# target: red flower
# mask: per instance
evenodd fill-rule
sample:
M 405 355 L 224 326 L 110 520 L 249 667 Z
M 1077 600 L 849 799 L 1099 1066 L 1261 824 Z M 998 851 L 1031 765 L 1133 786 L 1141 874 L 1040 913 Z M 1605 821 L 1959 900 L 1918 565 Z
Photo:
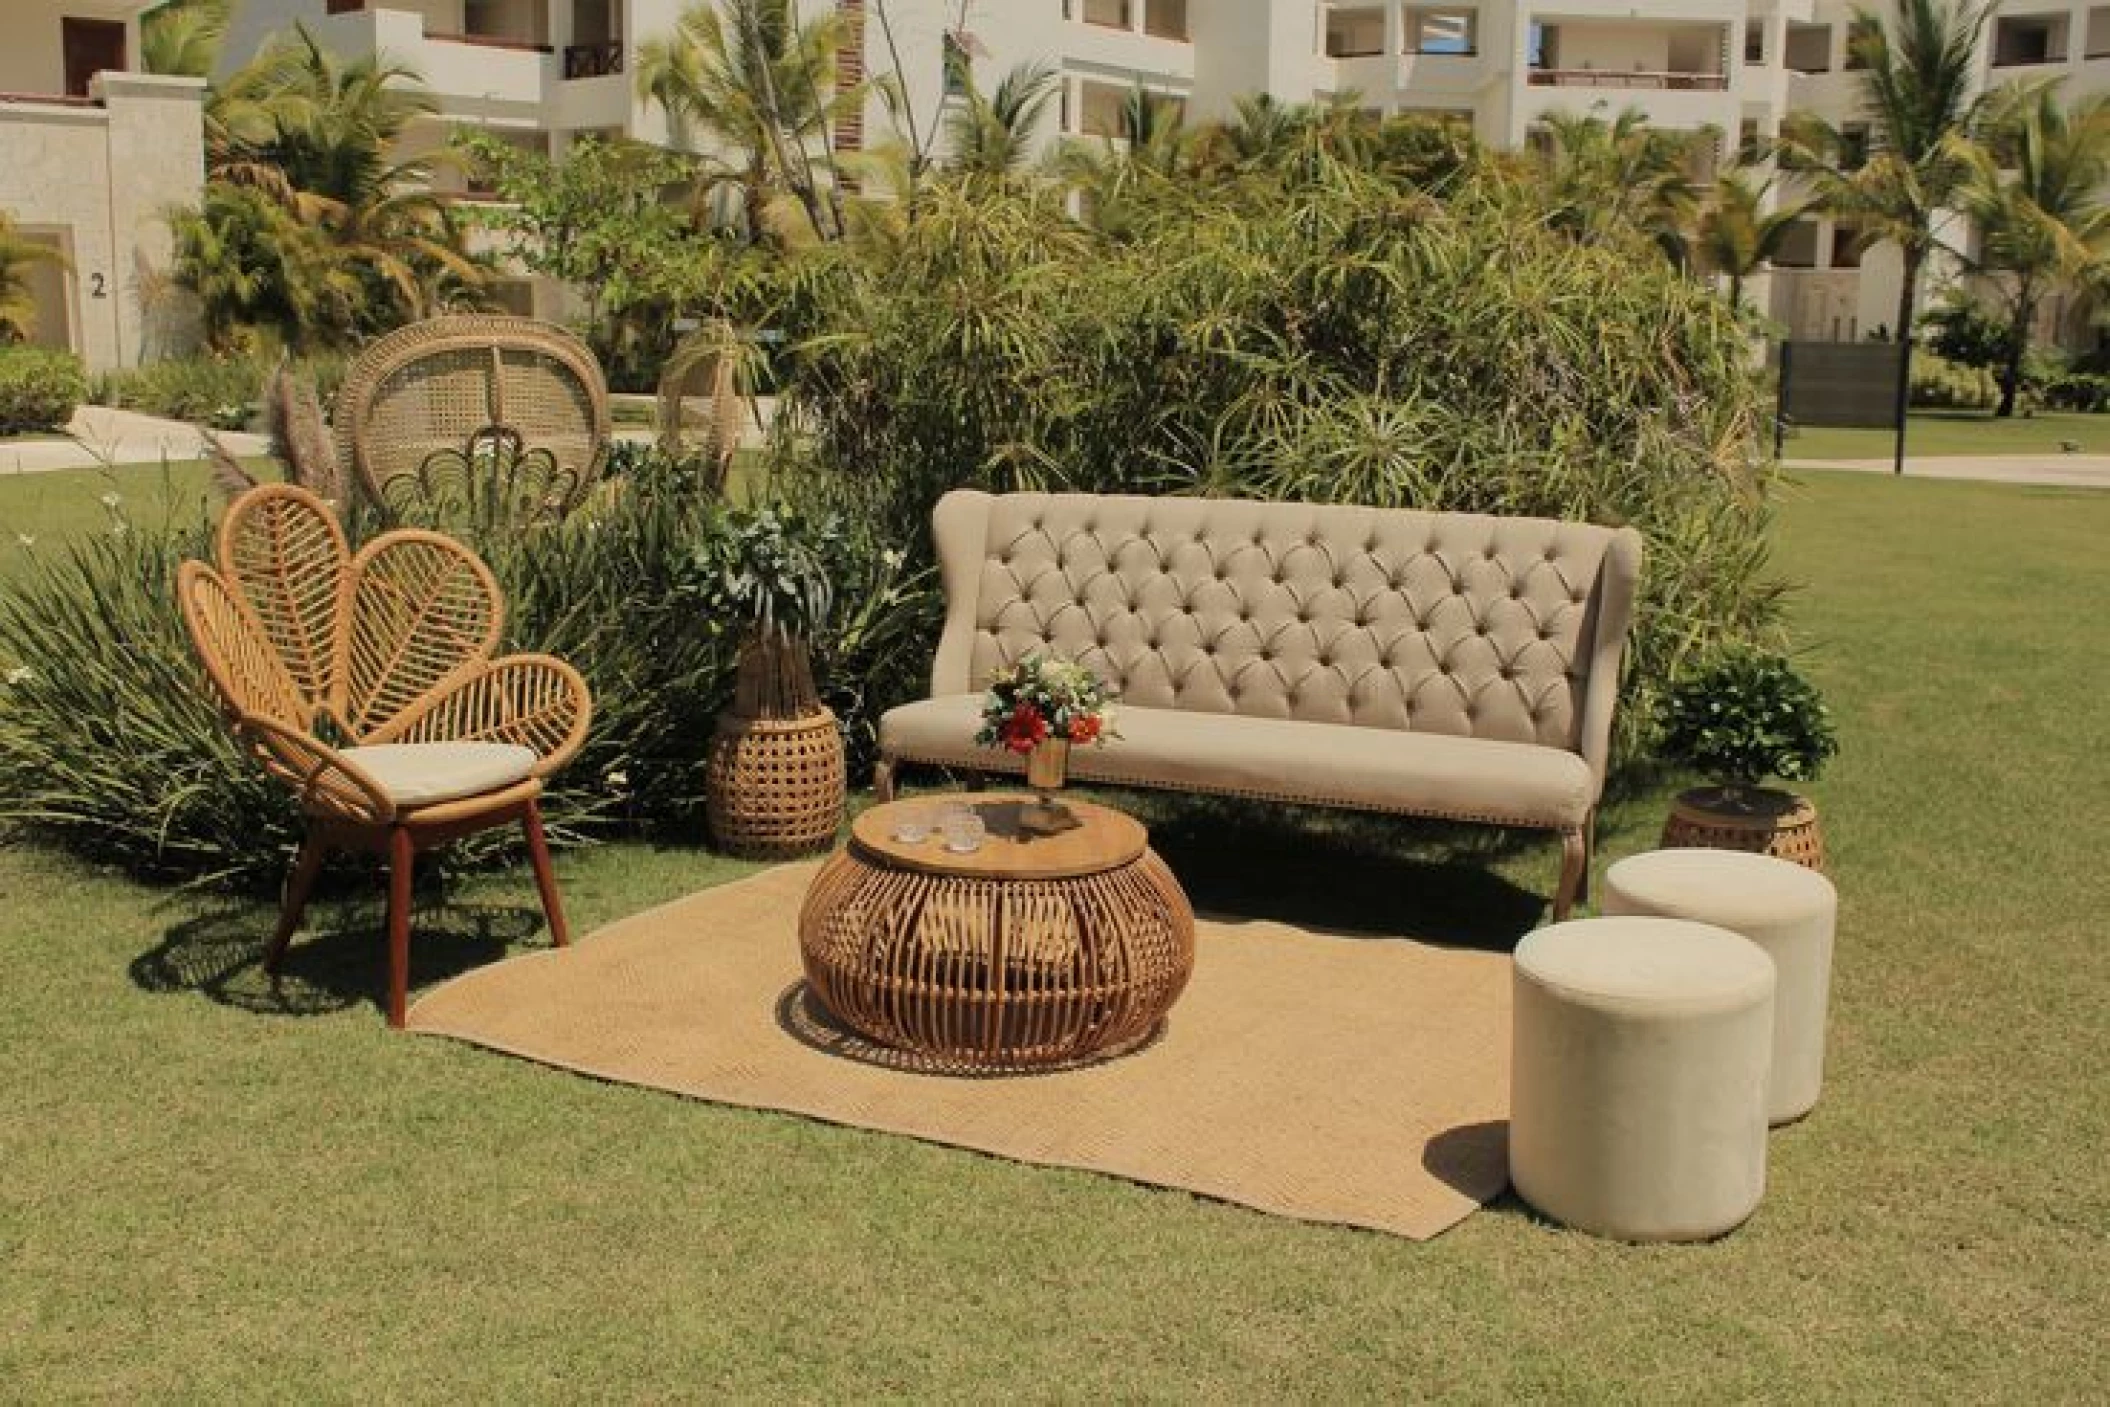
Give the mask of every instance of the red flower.
M 1037 708 L 1030 704 L 1021 704 L 1000 729 L 1000 740 L 1007 749 L 1022 754 L 1031 752 L 1037 744 L 1048 739 L 1050 729 L 1047 721 Z
M 1072 718 L 1069 729 L 1070 741 L 1074 744 L 1090 744 L 1097 738 L 1103 726 L 1101 717 L 1094 715 L 1081 715 Z

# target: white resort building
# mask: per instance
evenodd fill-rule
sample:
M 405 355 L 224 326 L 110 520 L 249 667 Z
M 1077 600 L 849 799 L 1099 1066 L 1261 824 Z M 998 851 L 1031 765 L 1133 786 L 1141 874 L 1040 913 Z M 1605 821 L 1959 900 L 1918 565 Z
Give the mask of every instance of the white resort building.
M 1290 103 L 1354 93 L 1373 112 L 1450 114 L 1493 145 L 1517 147 L 1549 113 L 1638 109 L 1657 127 L 1719 133 L 1715 160 L 1802 108 L 1851 124 L 1856 92 L 1847 52 L 1852 5 L 1841 0 L 1679 0 L 1642 7 L 1620 0 L 827 0 L 804 0 L 808 14 L 831 2 L 854 18 L 864 39 L 842 58 L 842 78 L 900 70 L 919 129 L 927 133 L 948 99 L 946 52 L 961 47 L 987 85 L 1016 65 L 1041 61 L 1062 74 L 1062 96 L 1046 137 L 1118 137 L 1122 104 L 1137 87 L 1176 103 L 1194 121 L 1229 116 L 1238 96 L 1263 92 Z M 193 86 L 110 71 L 90 93 L 85 71 L 124 68 L 146 0 L 3 0 L 0 16 L 0 88 L 50 96 L 0 99 L 0 206 L 67 245 L 80 298 L 47 336 L 78 346 L 98 365 L 139 356 L 138 319 L 93 299 L 137 282 L 155 247 L 138 222 L 195 183 L 195 118 L 173 119 L 167 109 L 197 102 Z M 638 41 L 671 33 L 684 0 L 237 0 L 222 71 L 300 23 L 340 56 L 380 54 L 419 73 L 440 107 L 413 140 L 436 148 L 456 124 L 475 124 L 524 147 L 557 155 L 581 133 L 669 140 L 662 113 L 638 97 L 631 69 Z M 1898 260 L 1886 246 L 1862 250 L 1852 230 L 1811 219 L 1797 232 L 1759 296 L 1793 337 L 1855 341 L 1893 321 Z M 2110 6 L 2006 0 L 1985 34 L 1982 83 L 2061 76 L 2075 95 L 2110 88 Z M 837 136 L 846 147 L 884 139 L 893 120 L 878 98 Z M 556 311 L 559 292 L 518 282 L 501 295 L 520 310 Z M 113 159 L 131 174 L 113 184 Z
M 160 354 L 166 333 L 150 310 L 167 260 L 169 236 L 162 215 L 171 206 L 197 204 L 203 181 L 201 122 L 202 81 L 138 74 L 139 18 L 153 0 L 0 0 L 0 207 L 27 237 L 54 247 L 64 260 L 30 265 L 35 317 L 32 342 L 78 353 L 91 370 L 131 365 Z

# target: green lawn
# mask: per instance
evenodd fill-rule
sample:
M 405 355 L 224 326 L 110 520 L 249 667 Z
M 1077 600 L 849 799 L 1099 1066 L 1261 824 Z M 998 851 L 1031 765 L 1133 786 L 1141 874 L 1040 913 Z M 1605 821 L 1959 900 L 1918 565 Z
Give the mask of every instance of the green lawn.
M 137 523 L 158 522 L 173 511 L 193 518 L 211 494 L 208 467 L 198 460 L 163 464 L 0 474 L 0 584 L 4 584 L 25 550 L 41 544 L 49 546 L 69 536 L 108 530 L 121 518 Z
M 1908 418 L 1907 452 L 1908 456 L 2032 455 L 2054 457 L 2067 453 L 2110 454 L 2110 415 L 2044 412 L 2028 418 L 1996 419 L 1986 412 L 1917 411 Z M 1894 434 L 1888 429 L 1807 428 L 1790 434 L 1783 447 L 1783 457 L 1792 460 L 1889 459 L 1893 452 Z M 2062 445 L 2077 444 L 2077 451 L 2066 451 Z
M 2099 665 L 2075 626 L 2110 617 L 2110 494 L 1815 473 L 1789 486 L 1780 516 L 1780 566 L 1807 586 L 1797 609 L 1812 672 L 1833 698 L 1845 751 L 1817 794 L 1844 900 L 1825 1097 L 1809 1120 L 1772 1136 L 1769 1197 L 1748 1226 L 1711 1246 L 1630 1248 L 1547 1227 L 1507 1200 L 1429 1245 L 1288 1222 L 1170 1192 L 603 1084 L 437 1040 L 390 1035 L 380 1020 L 379 894 L 369 875 L 344 875 L 278 993 L 257 972 L 268 908 L 151 890 L 34 850 L 0 848 L 0 1168 L 0 1376 L 11 1399 L 429 1400 L 987 1398 L 2085 1401 L 2109 1375 L 2110 1083 L 2101 1077 L 2110 967 L 2101 938 L 2103 799 L 2110 787 Z M 1506 944 L 1527 927 L 1554 871 L 1544 843 L 1443 866 L 1400 856 L 1401 829 L 1246 807 L 1175 809 L 1160 838 L 1200 904 Z M 541 943 L 524 870 L 458 882 L 420 918 L 419 983 Z M 624 844 L 561 858 L 566 897 L 581 930 L 746 870 L 695 849 Z M 1611 856 L 1649 847 L 1664 808 L 1661 792 L 1615 809 L 1603 832 Z

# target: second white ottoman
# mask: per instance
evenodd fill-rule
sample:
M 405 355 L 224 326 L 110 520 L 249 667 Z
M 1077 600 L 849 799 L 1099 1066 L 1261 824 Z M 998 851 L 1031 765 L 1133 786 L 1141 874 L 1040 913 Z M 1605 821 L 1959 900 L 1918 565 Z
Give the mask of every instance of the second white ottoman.
M 1520 1196 L 1544 1214 L 1580 1230 L 1631 1241 L 1698 1240 L 1732 1230 L 1754 1211 L 1764 1191 L 1767 1125 L 1764 1100 L 1772 1030 L 1773 964 L 1754 944 L 1723 928 L 1663 918 L 1627 917 L 1562 922 L 1529 934 L 1515 951 L 1510 1150 L 1511 1179 Z
M 1777 973 L 1773 1051 L 1768 1094 L 1768 1120 L 1776 1126 L 1801 1117 L 1816 1104 L 1821 1089 L 1837 901 L 1835 888 L 1824 875 L 1800 865 L 1759 854 L 1717 849 L 1679 848 L 1640 853 L 1611 865 L 1604 878 L 1604 913 L 1682 918 L 1727 928 L 1753 941 L 1774 960 Z

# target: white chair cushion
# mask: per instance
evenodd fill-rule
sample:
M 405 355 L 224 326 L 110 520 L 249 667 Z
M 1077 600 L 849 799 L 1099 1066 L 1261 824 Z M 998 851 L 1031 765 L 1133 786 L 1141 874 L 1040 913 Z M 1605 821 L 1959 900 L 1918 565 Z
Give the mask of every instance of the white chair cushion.
M 342 754 L 372 777 L 399 808 L 409 809 L 474 796 L 504 788 L 527 778 L 541 759 L 533 750 L 520 745 L 484 742 L 437 742 L 362 746 L 342 749 Z

